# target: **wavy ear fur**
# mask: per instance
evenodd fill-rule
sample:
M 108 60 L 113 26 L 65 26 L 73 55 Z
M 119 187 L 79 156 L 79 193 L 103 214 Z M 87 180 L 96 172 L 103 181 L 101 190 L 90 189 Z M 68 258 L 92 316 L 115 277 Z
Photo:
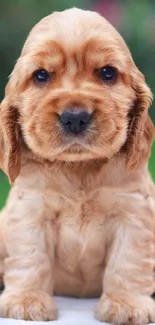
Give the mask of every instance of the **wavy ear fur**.
M 18 112 L 17 108 L 16 108 L 10 104 L 8 98 L 6 97 L 1 104 L 0 109 L 0 166 L 8 176 L 11 184 L 13 184 L 19 173 L 20 169 L 20 150 L 19 137 L 18 116 Z
M 132 77 L 132 86 L 136 93 L 136 99 L 135 104 L 131 113 L 131 120 L 130 124 L 128 137 L 127 142 L 127 162 L 126 160 L 127 171 L 132 171 L 136 169 L 140 166 L 146 161 L 148 160 L 150 154 L 151 146 L 154 136 L 154 126 L 148 114 L 148 110 L 152 100 L 152 94 L 148 86 L 146 85 L 144 77 L 135 66 L 134 74 L 133 72 Z

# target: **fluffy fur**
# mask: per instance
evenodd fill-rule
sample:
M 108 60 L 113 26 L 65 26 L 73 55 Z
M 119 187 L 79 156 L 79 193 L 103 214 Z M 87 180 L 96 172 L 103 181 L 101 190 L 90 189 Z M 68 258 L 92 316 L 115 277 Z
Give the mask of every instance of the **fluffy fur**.
M 75 9 L 71 9 L 60 13 L 55 13 L 45 18 L 34 27 L 30 33 L 8 83 L 4 100 L 1 104 L 0 121 L 1 126 L 0 139 L 0 166 L 8 176 L 13 186 L 6 205 L 0 216 L 0 270 L 4 275 L 5 290 L 0 298 L 0 316 L 29 320 L 52 320 L 57 318 L 57 311 L 52 294 L 86 297 L 101 296 L 95 310 L 96 317 L 101 321 L 111 322 L 118 325 L 125 324 L 143 325 L 155 320 L 155 305 L 151 297 L 155 288 L 154 275 L 155 253 L 155 189 L 147 168 L 148 159 L 153 138 L 154 128 L 147 112 L 151 102 L 151 92 L 145 82 L 144 76 L 138 70 L 124 41 L 115 29 L 97 13 Z M 93 114 L 92 120 L 86 132 L 79 136 L 70 136 L 64 132 L 59 121 L 59 115 L 69 107 L 81 107 Z M 98 74 L 99 68 L 112 64 L 117 70 L 117 79 L 110 83 L 101 81 Z M 45 68 L 51 75 L 50 81 L 41 86 L 34 81 L 34 71 Z

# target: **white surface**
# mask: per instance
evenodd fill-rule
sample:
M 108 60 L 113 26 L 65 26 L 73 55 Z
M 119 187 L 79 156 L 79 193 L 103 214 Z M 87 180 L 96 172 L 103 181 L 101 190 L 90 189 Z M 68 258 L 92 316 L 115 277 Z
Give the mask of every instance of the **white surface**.
M 47 322 L 33 322 L 16 320 L 8 319 L 0 319 L 0 325 L 49 325 L 47 324 L 54 325 L 101 325 L 101 323 L 95 319 L 94 320 L 93 311 L 94 307 L 96 303 L 97 299 L 82 299 L 66 298 L 56 297 L 55 299 L 57 303 L 57 305 L 59 309 L 59 317 L 57 321 Z
M 57 297 L 56 300 L 59 310 L 59 317 L 57 321 L 47 322 L 33 322 L 16 320 L 8 319 L 0 319 L 0 325 L 49 325 L 47 324 L 54 325 L 99 325 L 103 324 L 107 325 L 107 323 L 101 323 L 95 319 L 94 320 L 93 311 L 94 307 L 97 300 L 95 299 L 83 299 L 63 298 Z

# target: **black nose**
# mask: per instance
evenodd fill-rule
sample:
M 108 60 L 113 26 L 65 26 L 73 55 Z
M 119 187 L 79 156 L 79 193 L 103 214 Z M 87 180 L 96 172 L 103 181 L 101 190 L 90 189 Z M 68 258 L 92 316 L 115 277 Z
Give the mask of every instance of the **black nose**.
M 77 110 L 67 110 L 69 111 L 64 111 L 61 116 L 61 122 L 63 126 L 63 127 L 66 131 L 71 133 L 78 134 L 82 132 L 87 128 L 90 118 L 91 115 L 87 112 L 82 110 L 83 111 Z

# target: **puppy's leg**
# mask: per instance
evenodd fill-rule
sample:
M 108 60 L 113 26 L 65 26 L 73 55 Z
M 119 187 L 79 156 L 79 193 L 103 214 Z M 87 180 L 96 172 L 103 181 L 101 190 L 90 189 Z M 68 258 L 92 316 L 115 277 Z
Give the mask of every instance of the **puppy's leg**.
M 54 300 L 51 295 L 53 290 L 53 277 L 52 270 L 54 259 L 54 234 L 52 228 L 52 219 L 46 219 L 47 213 L 42 196 L 30 192 L 29 194 L 22 199 L 16 197 L 8 203 L 6 213 L 7 226 L 6 243 L 6 248 L 8 257 L 5 260 L 5 275 L 4 279 L 5 289 L 0 298 L 0 316 L 10 318 L 30 320 L 41 321 L 53 320 L 57 318 L 57 309 Z
M 130 218 L 122 219 L 120 224 L 118 220 L 115 220 L 116 224 L 110 246 L 108 251 L 106 267 L 103 282 L 103 293 L 96 307 L 95 315 L 98 320 L 118 325 L 144 325 L 150 322 L 155 322 L 155 303 L 150 297 L 154 290 L 153 267 L 154 269 L 154 253 L 155 253 L 153 228 L 151 220 L 149 222 L 148 218 L 143 219 L 136 216 L 131 216 Z

